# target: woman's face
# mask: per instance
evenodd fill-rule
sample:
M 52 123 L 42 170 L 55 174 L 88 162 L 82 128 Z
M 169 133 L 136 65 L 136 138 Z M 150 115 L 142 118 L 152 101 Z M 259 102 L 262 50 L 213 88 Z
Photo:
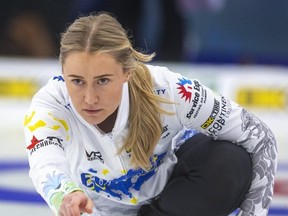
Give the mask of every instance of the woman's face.
M 130 73 L 128 72 L 124 72 L 122 65 L 114 59 L 111 55 L 102 53 L 102 54 L 97 53 L 75 52 L 68 55 L 63 66 L 63 73 L 68 92 L 71 98 L 73 104 L 79 114 L 90 124 L 98 124 L 102 122 L 116 110 L 120 103 L 122 95 L 123 84 L 128 81 Z

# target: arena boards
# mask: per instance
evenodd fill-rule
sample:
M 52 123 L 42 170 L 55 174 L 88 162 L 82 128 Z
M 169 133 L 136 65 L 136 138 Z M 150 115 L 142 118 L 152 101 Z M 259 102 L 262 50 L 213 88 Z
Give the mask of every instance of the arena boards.
M 24 114 L 29 105 L 29 101 L 36 90 L 46 83 L 48 78 L 61 72 L 60 68 L 56 60 L 12 59 L 0 59 L 0 144 L 1 148 L 0 155 L 0 209 L 1 215 L 14 216 L 28 216 L 32 215 L 51 216 L 52 214 L 50 210 L 42 199 L 36 192 L 28 175 L 28 164 L 25 151 L 24 136 L 22 129 Z M 288 76 L 288 69 L 279 67 L 236 66 L 234 65 L 226 66 L 196 65 L 170 64 L 162 63 L 173 71 L 182 73 L 183 75 L 201 80 L 203 84 L 208 86 L 251 109 L 265 121 L 274 131 L 278 141 L 279 163 L 275 185 L 275 193 L 270 211 L 268 216 L 288 216 L 288 145 L 285 144 L 288 139 L 287 129 L 283 126 L 284 122 L 288 122 L 288 106 L 287 102 L 288 92 L 287 84 Z M 258 98 L 254 95 L 262 95 Z

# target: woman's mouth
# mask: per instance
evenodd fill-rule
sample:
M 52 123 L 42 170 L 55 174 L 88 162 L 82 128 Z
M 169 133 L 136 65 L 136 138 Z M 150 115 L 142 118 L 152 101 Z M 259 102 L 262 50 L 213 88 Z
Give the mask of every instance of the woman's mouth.
M 92 114 L 96 114 L 100 112 L 102 110 L 100 109 L 83 109 L 84 113 L 85 111 L 86 113 L 91 115 Z

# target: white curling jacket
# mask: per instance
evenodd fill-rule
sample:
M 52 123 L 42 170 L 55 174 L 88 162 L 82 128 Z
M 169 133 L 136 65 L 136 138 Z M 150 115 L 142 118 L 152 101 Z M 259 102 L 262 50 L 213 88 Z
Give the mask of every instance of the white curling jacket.
M 63 77 L 59 76 L 54 77 L 34 96 L 24 121 L 24 126 L 28 158 L 30 166 L 30 176 L 36 189 L 57 216 L 63 196 L 76 190 L 83 190 L 94 202 L 93 215 L 98 216 L 116 215 L 121 216 L 135 216 L 139 208 L 162 191 L 177 160 L 174 152 L 188 138 L 200 132 L 218 139 L 227 140 L 242 146 L 251 154 L 253 165 L 253 179 L 251 187 L 241 207 L 240 215 L 251 216 L 251 215 L 264 216 L 268 214 L 268 209 L 272 199 L 274 178 L 277 164 L 277 151 L 275 138 L 269 128 L 256 117 L 238 105 L 223 96 L 212 91 L 195 80 L 190 79 L 179 74 L 171 72 L 167 68 L 147 65 L 152 77 L 155 94 L 175 102 L 175 104 L 161 104 L 165 110 L 174 112 L 176 115 L 162 115 L 163 129 L 162 135 L 154 151 L 153 162 L 153 168 L 146 172 L 141 169 L 135 169 L 131 166 L 129 152 L 124 151 L 120 154 L 117 154 L 119 148 L 123 145 L 123 141 L 128 132 L 129 98 L 128 83 L 124 84 L 122 97 L 113 131 L 106 134 L 84 120 L 76 111 L 68 95 Z

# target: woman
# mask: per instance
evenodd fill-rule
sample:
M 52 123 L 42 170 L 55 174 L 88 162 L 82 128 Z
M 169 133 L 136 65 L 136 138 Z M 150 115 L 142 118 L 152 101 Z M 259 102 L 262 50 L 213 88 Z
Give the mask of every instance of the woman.
M 143 54 L 133 49 L 126 33 L 116 19 L 105 13 L 78 18 L 62 36 L 60 54 L 63 75 L 52 78 L 34 97 L 24 123 L 30 167 L 30 175 L 37 190 L 47 202 L 56 215 L 78 215 L 85 213 L 96 215 L 146 215 L 190 215 L 221 216 L 229 214 L 240 206 L 242 215 L 266 215 L 271 202 L 277 157 L 276 142 L 269 128 L 256 117 L 235 103 L 203 86 L 196 80 L 192 80 L 170 71 L 166 68 L 147 65 L 154 55 Z

